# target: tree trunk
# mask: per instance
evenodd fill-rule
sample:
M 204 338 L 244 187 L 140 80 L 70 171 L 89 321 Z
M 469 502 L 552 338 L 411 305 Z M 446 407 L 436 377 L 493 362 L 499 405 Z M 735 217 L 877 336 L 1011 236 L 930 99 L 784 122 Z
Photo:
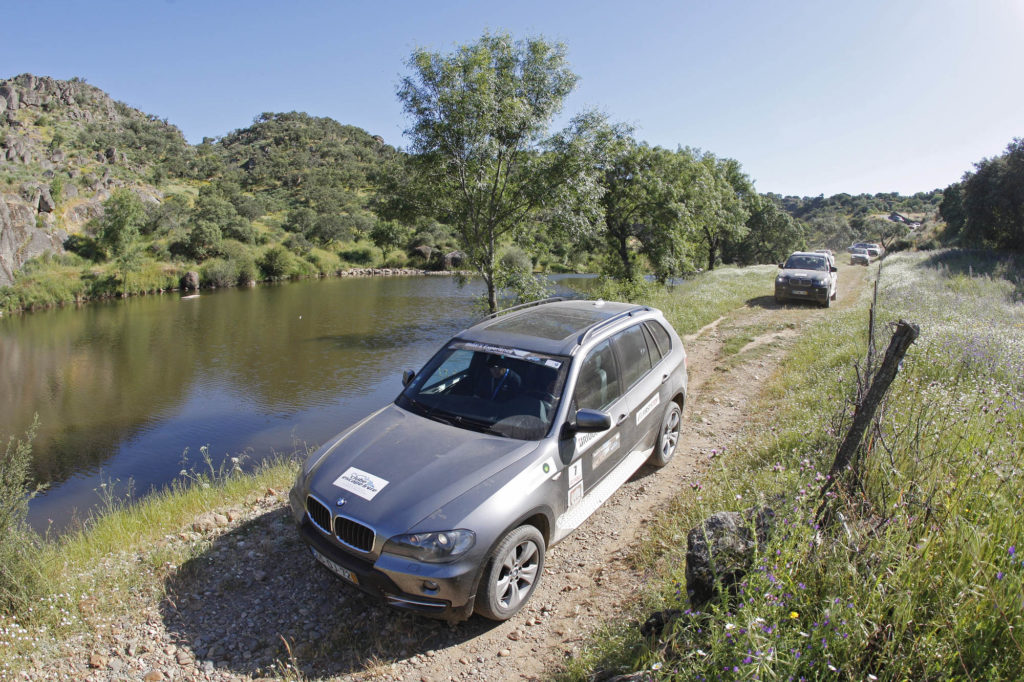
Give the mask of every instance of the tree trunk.
M 487 289 L 487 296 L 489 313 L 495 313 L 498 309 L 497 305 L 496 290 L 494 285 L 493 272 L 489 276 L 485 275 L 484 277 Z
M 626 236 L 618 239 L 618 250 L 623 266 L 623 272 L 626 280 L 632 280 L 633 276 L 633 265 L 629 255 Z

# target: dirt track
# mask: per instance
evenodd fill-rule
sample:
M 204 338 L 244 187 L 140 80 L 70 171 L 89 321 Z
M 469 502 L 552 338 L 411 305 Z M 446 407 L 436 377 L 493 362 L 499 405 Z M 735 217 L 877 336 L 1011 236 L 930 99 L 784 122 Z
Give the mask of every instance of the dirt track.
M 35 657 L 28 679 L 161 680 L 248 680 L 298 674 L 313 679 L 404 680 L 528 680 L 545 678 L 580 647 L 587 633 L 606 619 L 617 617 L 642 588 L 645 578 L 627 562 L 649 523 L 675 496 L 695 494 L 691 487 L 708 461 L 743 433 L 748 407 L 806 325 L 831 311 L 801 304 L 779 305 L 768 295 L 754 299 L 686 340 L 690 378 L 684 430 L 674 460 L 661 470 L 644 467 L 576 532 L 548 553 L 543 578 L 529 605 L 508 623 L 496 624 L 477 617 L 455 626 L 398 613 L 347 587 L 312 560 L 297 539 L 286 508 L 286 491 L 275 491 L 241 509 L 232 509 L 220 527 L 198 533 L 186 532 L 167 541 L 209 543 L 198 558 L 181 567 L 166 567 L 167 598 L 159 603 L 140 602 L 136 615 L 118 622 L 96 622 L 93 634 L 64 640 L 45 657 Z M 839 307 L 851 304 L 863 286 L 866 269 L 840 266 Z M 724 354 L 723 344 L 734 336 L 748 339 L 736 353 Z M 281 662 L 292 661 L 294 668 L 282 669 Z

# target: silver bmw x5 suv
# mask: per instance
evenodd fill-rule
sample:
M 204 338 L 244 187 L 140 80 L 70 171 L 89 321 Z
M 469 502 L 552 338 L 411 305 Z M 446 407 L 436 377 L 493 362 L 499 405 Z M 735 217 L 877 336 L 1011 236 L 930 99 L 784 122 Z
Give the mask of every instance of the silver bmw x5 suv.
M 506 620 L 523 608 L 542 577 L 545 551 L 577 528 L 643 464 L 665 465 L 675 452 L 687 390 L 686 354 L 680 339 L 659 310 L 636 305 L 598 301 L 559 301 L 521 306 L 489 318 L 451 338 L 418 373 L 406 371 L 403 390 L 396 400 L 331 439 L 305 462 L 289 495 L 294 518 L 314 557 L 342 579 L 396 607 L 458 622 L 476 613 L 493 620 Z

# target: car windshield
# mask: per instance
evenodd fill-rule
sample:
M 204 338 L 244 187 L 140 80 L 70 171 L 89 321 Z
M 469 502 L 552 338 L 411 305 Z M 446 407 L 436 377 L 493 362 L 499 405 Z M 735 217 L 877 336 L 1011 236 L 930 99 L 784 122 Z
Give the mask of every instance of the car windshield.
M 861 248 L 853 248 L 850 253 L 861 255 L 868 253 L 865 249 Z
M 506 348 L 457 341 L 451 343 L 432 358 L 395 401 L 398 406 L 434 420 L 462 428 L 525 440 L 540 440 L 549 431 L 559 404 L 569 362 L 568 358 Z
M 784 266 L 784 269 L 792 269 L 813 270 L 828 271 L 827 260 L 823 257 L 808 255 L 794 254 L 789 257 Z

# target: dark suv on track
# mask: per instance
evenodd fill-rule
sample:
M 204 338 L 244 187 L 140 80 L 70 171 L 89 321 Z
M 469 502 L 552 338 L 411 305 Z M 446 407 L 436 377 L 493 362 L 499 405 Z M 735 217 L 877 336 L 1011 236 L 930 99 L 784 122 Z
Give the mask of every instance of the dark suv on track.
M 603 301 L 557 301 L 520 307 L 491 317 L 451 338 L 418 373 L 405 372 L 405 387 L 396 400 L 333 438 L 304 462 L 290 495 L 294 517 L 315 558 L 345 581 L 382 599 L 392 606 L 457 621 L 476 613 L 495 620 L 507 620 L 526 603 L 542 577 L 545 551 L 577 528 L 645 462 L 662 467 L 672 458 L 679 436 L 687 386 L 686 353 L 679 337 L 658 309 Z

